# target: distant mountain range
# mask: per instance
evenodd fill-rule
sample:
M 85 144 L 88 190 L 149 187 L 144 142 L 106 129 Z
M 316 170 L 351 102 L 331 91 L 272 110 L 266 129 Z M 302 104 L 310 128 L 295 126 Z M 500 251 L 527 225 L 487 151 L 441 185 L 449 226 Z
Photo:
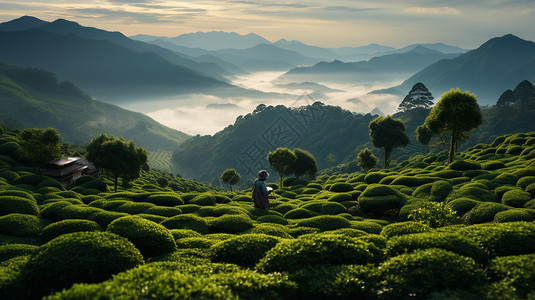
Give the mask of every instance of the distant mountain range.
M 117 101 L 117 99 L 135 99 L 185 93 L 216 93 L 220 94 L 233 93 L 261 95 L 262 93 L 240 89 L 216 78 L 222 79 L 222 73 L 231 73 L 213 63 L 199 63 L 180 56 L 174 52 L 161 47 L 130 39 L 117 32 L 109 32 L 93 28 L 84 27 L 71 21 L 60 20 L 50 23 L 30 17 L 24 17 L 12 21 L 0 24 L 0 44 L 10 47 L 0 47 L 0 61 L 22 66 L 41 68 L 52 71 L 62 79 L 71 81 L 96 97 L 110 101 Z
M 367 82 L 386 81 L 395 79 L 401 77 L 409 76 L 431 64 L 443 59 L 455 57 L 460 54 L 447 54 L 420 46 L 416 46 L 403 53 L 386 55 L 374 57 L 367 61 L 363 61 L 348 63 L 337 60 L 330 62 L 322 62 L 310 67 L 304 67 L 294 68 L 278 78 L 277 82 L 297 82 L 308 81 L 357 83 Z
M 35 127 L 41 128 L 52 127 L 57 129 L 66 142 L 81 145 L 85 145 L 93 138 L 102 132 L 111 135 L 123 137 L 128 140 L 133 140 L 137 145 L 153 151 L 163 150 L 170 151 L 174 150 L 178 144 L 189 138 L 187 134 L 164 126 L 142 114 L 126 110 L 113 105 L 94 100 L 76 86 L 69 82 L 60 82 L 53 73 L 33 68 L 23 68 L 0 63 L 0 122 L 5 124 L 12 129 Z
M 503 91 L 523 80 L 535 81 L 535 42 L 525 40 L 513 35 L 509 34 L 504 36 L 491 39 L 478 48 L 451 59 L 445 59 L 432 64 L 409 78 L 398 86 L 383 90 L 376 91 L 372 93 L 388 93 L 402 96 L 407 94 L 411 87 L 418 82 L 422 82 L 434 95 L 437 100 L 442 93 L 452 88 L 459 88 L 463 90 L 468 90 L 477 95 L 480 105 L 494 104 Z

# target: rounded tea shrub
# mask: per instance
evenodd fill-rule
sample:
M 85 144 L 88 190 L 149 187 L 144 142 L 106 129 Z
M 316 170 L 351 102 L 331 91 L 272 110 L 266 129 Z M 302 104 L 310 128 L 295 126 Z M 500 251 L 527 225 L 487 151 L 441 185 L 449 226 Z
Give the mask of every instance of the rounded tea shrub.
M 145 258 L 148 258 L 160 255 L 174 251 L 176 248 L 174 239 L 171 233 L 164 226 L 137 216 L 127 216 L 115 220 L 108 225 L 107 231 L 126 238 L 134 244 Z
M 21 237 L 37 237 L 41 231 L 42 227 L 42 223 L 38 216 L 15 213 L 14 213 L 0 217 L 0 234 Z
M 173 229 L 169 230 L 175 240 L 175 241 L 179 239 L 190 237 L 201 237 L 201 234 L 195 231 L 188 229 Z
M 517 181 L 517 182 L 516 186 L 524 190 L 531 184 L 534 184 L 535 182 L 535 176 L 526 176 L 521 178 Z
M 487 189 L 484 189 L 480 187 L 472 186 L 466 186 L 468 187 L 463 187 L 457 190 L 453 190 L 448 196 L 446 200 L 448 202 L 455 199 L 464 198 L 468 198 L 479 201 L 488 202 L 498 202 L 497 195 Z
M 334 192 L 338 192 L 340 193 L 353 191 L 353 185 L 349 184 L 350 183 L 339 182 L 334 184 L 330 187 L 330 191 Z
M 418 299 L 428 299 L 432 293 L 448 290 L 457 290 L 455 289 L 467 290 L 484 282 L 484 276 L 482 271 L 477 265 L 472 258 L 462 256 L 458 254 L 442 249 L 427 249 L 420 250 L 390 258 L 379 265 L 382 288 L 385 292 L 385 296 L 389 297 L 407 299 L 411 297 Z
M 69 219 L 53 223 L 45 227 L 42 231 L 40 236 L 43 242 L 47 242 L 61 235 L 69 233 L 84 231 L 100 231 L 101 229 L 98 223 L 89 220 L 75 219 Z
M 318 214 L 307 209 L 301 208 L 296 208 L 294 209 L 293 209 L 284 214 L 284 218 L 287 219 L 300 219 L 309 218 L 314 216 Z
M 521 255 L 498 257 L 492 260 L 489 267 L 488 274 L 492 281 L 504 281 L 513 286 L 517 297 L 523 299 L 527 299 L 527 295 L 535 293 L 535 288 L 533 284 L 535 281 L 535 254 L 524 254 L 526 255 Z
M 505 211 L 511 209 L 511 207 L 500 203 L 488 202 L 484 202 L 477 204 L 474 208 L 464 215 L 463 220 L 470 224 L 477 224 L 482 223 L 489 222 L 493 221 L 495 216 L 498 212 Z
M 462 217 L 463 216 L 481 202 L 468 198 L 460 198 L 451 201 L 447 203 L 447 207 L 451 208 L 452 210 L 456 212 L 458 216 Z
M 375 184 L 371 184 L 365 189 L 358 199 L 360 210 L 364 213 L 370 215 L 375 215 L 379 216 L 385 213 L 390 210 L 398 210 L 402 207 L 405 202 L 405 195 L 398 191 L 388 186 Z
M 494 220 L 497 223 L 513 222 L 522 221 L 530 222 L 535 221 L 535 209 L 534 211 L 533 209 L 531 213 L 528 209 L 519 208 L 515 208 L 517 209 L 512 209 L 504 211 L 499 212 L 495 215 Z
M 272 223 L 276 224 L 287 225 L 288 223 L 288 221 L 283 217 L 275 215 L 264 215 L 266 216 L 262 216 L 258 217 L 257 221 L 261 223 Z
M 458 171 L 463 171 L 470 170 L 481 169 L 481 165 L 479 163 L 472 161 L 462 160 L 459 160 L 452 162 L 449 166 L 450 169 Z
M 158 206 L 173 206 L 180 205 L 184 204 L 184 202 L 178 195 L 171 193 L 165 193 L 160 194 L 153 194 L 147 197 L 146 202 L 152 203 Z
M 491 257 L 535 253 L 535 224 L 527 222 L 510 222 L 508 223 L 503 223 L 495 224 L 490 223 L 473 225 L 462 228 L 457 232 L 460 234 L 466 236 L 474 240 L 485 249 Z
M 183 215 L 178 215 L 167 219 L 160 223 L 160 224 L 164 226 L 168 229 L 189 229 L 193 230 L 202 234 L 206 234 L 210 233 L 208 222 L 204 219 L 200 217 L 193 214 L 181 214 Z
M 253 267 L 259 260 L 265 256 L 266 252 L 275 246 L 280 240 L 280 238 L 262 234 L 246 234 L 242 235 L 236 236 L 213 245 L 210 249 L 212 262 L 232 263 L 244 267 Z
M 525 203 L 532 199 L 530 193 L 517 189 L 513 189 L 515 190 L 510 190 L 505 192 L 502 197 L 502 203 L 509 206 L 516 207 L 524 207 Z
M 60 236 L 41 246 L 38 252 L 30 258 L 21 273 L 24 282 L 34 296 L 44 296 L 52 290 L 59 290 L 70 287 L 73 283 L 84 283 L 98 282 L 108 279 L 114 274 L 125 271 L 143 263 L 143 259 L 138 249 L 126 239 L 108 232 L 77 232 Z
M 384 226 L 381 231 L 380 234 L 388 238 L 410 234 L 426 232 L 430 232 L 434 230 L 430 226 L 418 222 L 410 221 L 405 221 L 407 222 L 394 223 Z
M 246 215 L 225 215 L 218 217 L 215 219 L 210 221 L 209 223 L 211 231 L 214 232 L 230 233 L 232 234 L 242 232 L 252 228 L 253 224 L 252 220 Z
M 379 224 L 375 222 L 371 221 L 352 221 L 351 224 L 351 228 L 353 228 L 364 231 L 371 234 L 378 234 L 382 231 L 382 226 Z
M 324 215 L 308 218 L 297 222 L 297 226 L 302 227 L 307 227 L 316 228 L 322 231 L 327 231 L 350 227 L 351 225 L 350 221 L 342 217 L 338 216 Z
M 277 224 L 274 224 L 265 223 L 257 225 L 255 227 L 245 232 L 247 233 L 262 234 L 279 237 L 284 238 L 293 238 L 290 234 L 290 230 L 285 226 Z
M 0 198 L 0 215 L 6 215 L 12 213 L 16 213 L 32 215 L 37 215 L 39 211 L 36 201 L 26 198 L 15 196 L 10 196 L 2 195 Z
M 439 232 L 425 232 L 392 237 L 392 238 L 387 241 L 386 250 L 387 256 L 393 257 L 420 249 L 438 248 L 446 250 L 468 257 L 470 257 L 480 264 L 486 263 L 487 259 L 486 253 L 483 248 L 470 238 L 455 233 Z
M 177 248 L 182 249 L 197 248 L 204 249 L 208 249 L 213 245 L 219 242 L 220 241 L 208 239 L 203 237 L 189 237 L 187 238 L 177 239 L 176 244 Z
M 353 198 L 350 194 L 346 193 L 338 193 L 340 194 L 336 194 L 328 198 L 327 201 L 331 202 L 335 202 L 340 203 L 346 201 L 352 201 L 353 199 Z
M 274 272 L 294 271 L 309 266 L 315 267 L 323 265 L 358 264 L 365 264 L 374 262 L 381 258 L 382 253 L 378 248 L 371 244 L 367 243 L 355 238 L 337 235 L 325 235 L 317 234 L 291 240 L 283 240 L 266 253 L 265 257 L 261 259 L 257 265 L 257 269 L 267 273 Z
M 331 203 L 328 202 L 321 205 L 320 212 L 321 214 L 330 215 L 337 215 L 342 213 L 346 213 L 347 211 L 346 207 L 344 205 L 335 202 Z
M 22 244 L 8 244 L 0 246 L 0 262 L 1 263 L 15 257 L 19 256 L 30 255 L 38 251 L 39 247 L 34 245 Z M 0 264 L 0 268 L 2 265 Z
M 215 206 L 216 204 L 216 198 L 210 194 L 201 194 L 188 201 L 189 204 L 194 204 L 202 206 Z

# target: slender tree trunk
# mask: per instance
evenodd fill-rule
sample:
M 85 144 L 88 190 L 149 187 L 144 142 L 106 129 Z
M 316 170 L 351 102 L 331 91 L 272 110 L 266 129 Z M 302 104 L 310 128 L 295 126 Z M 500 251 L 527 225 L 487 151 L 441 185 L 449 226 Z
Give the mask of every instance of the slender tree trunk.
M 389 166 L 390 156 L 392 152 L 392 149 L 389 149 L 385 147 L 385 156 L 384 169 L 388 169 Z
M 450 145 L 449 154 L 449 163 L 450 165 L 453 161 L 455 156 L 456 148 L 456 140 L 454 136 L 455 136 L 453 131 L 451 135 Z
M 280 175 L 279 186 L 281 189 L 283 186 L 283 177 L 284 176 Z

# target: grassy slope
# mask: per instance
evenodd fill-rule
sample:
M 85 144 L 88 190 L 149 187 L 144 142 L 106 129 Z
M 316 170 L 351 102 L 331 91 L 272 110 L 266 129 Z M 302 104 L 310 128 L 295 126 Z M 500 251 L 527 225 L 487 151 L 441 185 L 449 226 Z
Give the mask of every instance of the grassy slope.
M 231 193 L 166 174 L 150 171 L 117 194 L 92 190 L 86 185 L 79 186 L 70 192 L 60 192 L 53 181 L 44 182 L 11 158 L 17 158 L 15 139 L 7 133 L 0 137 L 0 173 L 0 194 L 18 193 L 35 199 L 41 221 L 32 231 L 20 225 L 8 232 L 3 228 L 0 244 L 20 243 L 41 244 L 38 236 L 44 224 L 65 219 L 94 219 L 105 229 L 110 219 L 96 218 L 96 213 L 109 215 L 111 219 L 130 214 L 136 214 L 171 228 L 188 228 L 198 232 L 174 230 L 177 251 L 153 258 L 141 269 L 128 271 L 119 278 L 88 286 L 76 286 L 62 294 L 63 299 L 72 299 L 83 295 L 133 298 L 145 296 L 143 286 L 153 286 L 165 298 L 175 293 L 187 292 L 186 298 L 208 292 L 197 289 L 207 283 L 196 283 L 182 276 L 191 276 L 217 284 L 213 289 L 242 298 L 256 298 L 268 292 L 273 293 L 271 298 L 315 297 L 328 298 L 361 294 L 370 298 L 407 297 L 412 294 L 425 298 L 436 292 L 435 297 L 470 297 L 479 299 L 525 298 L 535 293 L 532 283 L 535 255 L 535 204 L 535 132 L 498 137 L 491 145 L 477 145 L 461 153 L 453 166 L 444 165 L 446 157 L 434 154 L 413 157 L 390 170 L 374 170 L 368 174 L 356 173 L 325 176 L 312 183 L 288 182 L 288 187 L 275 188 L 268 210 L 254 209 L 249 199 L 250 190 Z M 243 244 L 225 249 L 217 243 L 243 233 L 265 234 L 283 239 L 279 243 L 312 247 L 306 241 L 312 238 L 346 245 L 336 250 L 330 247 L 293 252 L 292 248 L 279 248 L 278 252 L 267 252 L 274 264 L 282 262 L 278 267 L 288 271 L 290 278 L 274 273 L 263 275 L 272 266 L 269 260 L 263 260 L 254 272 L 232 264 L 214 265 L 209 260 L 228 262 L 243 256 L 258 255 L 258 247 L 247 243 L 254 236 L 243 236 Z M 442 201 L 449 207 L 459 209 L 459 225 L 435 229 L 405 221 L 410 210 L 424 206 L 431 201 Z M 337 251 L 352 246 L 351 254 L 363 247 L 372 247 L 369 241 L 382 250 L 385 256 L 376 254 L 374 263 L 367 266 L 348 266 L 341 262 Z M 439 248 L 449 251 L 430 250 L 405 254 L 396 253 L 393 247 L 400 242 L 395 236 L 423 231 L 430 232 L 426 239 L 416 240 L 422 245 L 410 247 Z M 0 285 L 0 295 L 21 291 L 14 278 L 23 276 L 24 264 L 19 267 L 14 262 L 1 268 L 10 268 L 4 286 Z M 162 197 L 184 201 L 173 208 L 162 206 Z M 134 274 L 147 271 L 164 275 L 150 276 L 151 283 Z M 306 233 L 338 229 L 336 232 L 316 234 L 305 239 L 295 238 Z M 435 264 L 456 265 L 444 276 Z M 502 266 L 508 271 L 502 272 L 498 263 L 503 258 L 514 262 Z M 71 202 L 64 208 L 51 209 L 55 203 Z M 444 242 L 444 233 L 462 244 Z M 375 210 L 367 211 L 364 204 L 374 203 Z M 459 281 L 466 277 L 475 279 L 466 285 Z M 388 207 L 389 202 L 401 203 L 399 208 Z M 179 222 L 172 217 L 177 214 L 184 218 Z M 411 260 L 422 267 L 414 269 Z M 406 275 L 397 281 L 399 272 Z M 208 249 L 217 250 L 221 258 Z M 310 264 L 311 269 L 298 271 Z M 143 234 L 151 234 L 145 226 Z M 104 178 L 104 182 L 111 186 L 111 181 Z M 522 196 L 513 202 L 516 193 Z M 283 264 L 285 254 L 290 260 Z M 453 205 L 463 200 L 465 205 Z M 289 263 L 295 259 L 300 265 Z M 129 283 L 131 288 L 120 288 Z M 524 222 L 497 224 L 512 221 Z M 434 237 L 443 242 L 433 242 Z
M 150 150 L 172 150 L 180 143 L 189 137 L 185 134 L 162 125 L 142 114 L 129 111 L 113 105 L 94 100 L 69 83 L 59 83 L 52 73 L 31 69 L 25 69 L 0 65 L 0 96 L 2 100 L 0 104 L 0 118 L 17 121 L 27 127 L 56 127 L 67 142 L 78 144 L 84 144 L 97 135 L 102 132 L 112 135 L 121 136 L 128 140 L 133 139 L 137 144 Z

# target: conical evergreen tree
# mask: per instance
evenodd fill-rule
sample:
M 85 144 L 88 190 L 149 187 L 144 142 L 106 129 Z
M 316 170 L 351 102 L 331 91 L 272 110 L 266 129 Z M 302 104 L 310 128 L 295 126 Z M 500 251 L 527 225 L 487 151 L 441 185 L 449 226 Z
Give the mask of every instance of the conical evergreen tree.
M 516 102 L 526 102 L 535 99 L 535 88 L 528 80 L 524 80 L 518 84 L 514 90 L 515 98 L 516 98 Z
M 496 104 L 497 107 L 503 107 L 508 106 L 516 102 L 516 98 L 515 93 L 511 90 L 509 89 L 502 93 L 502 94 L 499 98 Z
M 411 110 L 415 108 L 430 108 L 433 104 L 432 100 L 434 99 L 432 95 L 429 91 L 425 86 L 425 85 L 418 81 L 412 88 L 408 94 L 403 100 L 398 107 L 398 111 L 403 111 L 403 112 Z

